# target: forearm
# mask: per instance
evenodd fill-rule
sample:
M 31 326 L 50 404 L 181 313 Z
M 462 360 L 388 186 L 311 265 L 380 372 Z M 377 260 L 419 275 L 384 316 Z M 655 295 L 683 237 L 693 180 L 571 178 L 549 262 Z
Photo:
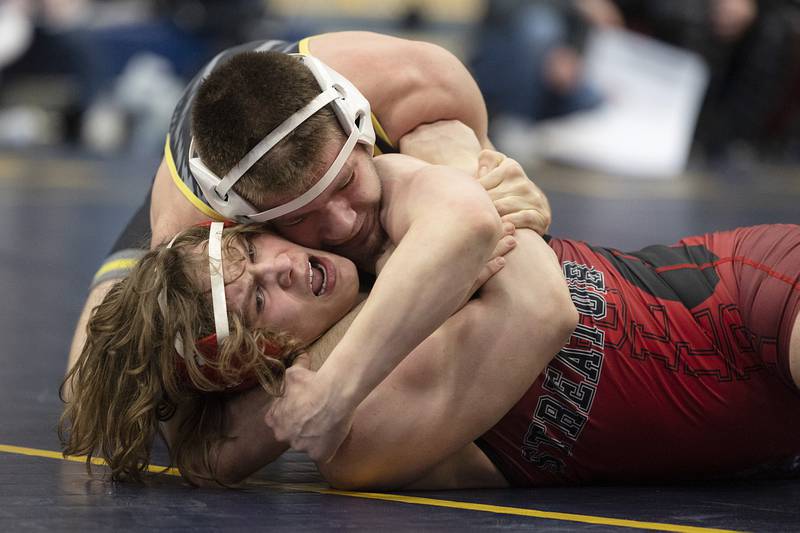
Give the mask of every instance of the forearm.
M 337 388 L 344 405 L 354 408 L 408 353 L 452 315 L 465 300 L 469 289 L 488 259 L 500 234 L 499 218 L 483 194 L 480 203 L 471 209 L 454 204 L 431 210 L 428 216 L 417 216 L 381 272 L 361 312 L 317 376 Z
M 516 403 L 568 338 L 576 324 L 577 316 L 558 263 L 552 251 L 539 237 L 520 234 L 518 247 L 508 254 L 506 267 L 487 282 L 478 299 L 472 301 L 418 348 L 358 408 L 349 437 L 329 465 L 319 465 L 327 479 L 338 488 L 397 488 L 415 480 L 490 428 Z
M 191 465 L 198 477 L 182 472 L 191 482 L 200 486 L 237 485 L 266 465 L 278 458 L 287 448 L 286 444 L 278 443 L 269 427 L 264 424 L 263 418 L 270 404 L 271 398 L 262 388 L 257 387 L 227 399 L 223 407 L 223 439 L 212 444 L 211 458 L 213 471 L 207 471 L 205 464 L 195 464 Z M 175 415 L 161 424 L 162 434 L 169 448 L 173 449 L 179 438 L 179 433 L 190 414 L 188 405 L 179 405 Z
M 475 133 L 471 128 L 459 121 L 447 120 L 419 126 L 401 138 L 399 142 L 399 147 L 402 154 L 409 155 L 429 163 L 457 168 L 472 176 L 477 178 L 478 160 L 482 147 Z
M 216 476 L 218 481 L 228 485 L 236 485 L 279 457 L 287 449 L 286 445 L 276 441 L 273 433 L 263 420 L 271 401 L 270 397 L 262 388 L 258 387 L 229 400 L 225 407 L 225 439 L 217 446 L 216 461 Z
M 423 340 L 439 327 L 465 301 L 468 290 L 488 258 L 494 245 L 495 235 L 491 233 L 467 235 L 470 224 L 462 224 L 459 228 L 448 225 L 425 228 L 414 228 L 396 250 L 379 277 L 362 310 L 347 333 L 318 373 L 320 379 L 336 386 L 344 404 L 354 408 Z M 427 249 L 436 253 L 419 253 Z M 454 234 L 462 234 L 465 238 L 457 238 Z

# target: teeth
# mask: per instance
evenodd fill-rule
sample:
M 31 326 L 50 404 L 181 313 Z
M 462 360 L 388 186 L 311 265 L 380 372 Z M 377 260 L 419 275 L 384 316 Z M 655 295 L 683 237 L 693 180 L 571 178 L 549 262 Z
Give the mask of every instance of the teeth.
M 314 287 L 313 283 L 315 274 L 315 268 L 318 268 L 322 273 L 322 281 L 320 289 L 318 294 L 315 295 L 320 296 L 325 295 L 327 284 L 327 271 L 325 267 L 320 263 L 316 262 L 312 263 L 310 259 L 308 262 L 309 270 L 308 268 L 309 273 L 308 277 L 309 285 L 313 294 L 314 290 L 313 287 Z

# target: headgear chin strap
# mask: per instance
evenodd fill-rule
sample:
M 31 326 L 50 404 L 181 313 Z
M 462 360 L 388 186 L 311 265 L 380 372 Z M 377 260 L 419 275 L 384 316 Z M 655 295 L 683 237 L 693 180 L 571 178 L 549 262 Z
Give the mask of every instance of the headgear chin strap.
M 236 384 L 226 383 L 219 371 L 207 364 L 207 361 L 215 361 L 218 356 L 219 343 L 230 335 L 225 292 L 224 274 L 222 258 L 222 234 L 224 228 L 233 224 L 213 221 L 209 225 L 209 238 L 208 243 L 209 265 L 213 311 L 215 320 L 215 333 L 196 340 L 195 347 L 201 355 L 197 355 L 195 361 L 203 375 L 213 383 L 230 391 L 244 390 L 255 385 L 259 381 L 253 373 L 241 376 L 241 381 Z M 178 368 L 184 376 L 188 378 L 185 359 L 187 354 L 191 351 L 178 332 L 173 345 L 180 356 L 177 362 Z M 158 296 L 158 303 L 162 314 L 166 319 L 167 309 L 166 289 L 162 289 Z M 266 355 L 280 355 L 279 347 L 268 343 L 264 343 L 263 350 Z M 177 234 L 166 247 L 171 248 L 177 238 L 181 234 Z M 236 364 L 235 359 L 232 364 Z
M 321 93 L 279 125 L 252 149 L 221 179 L 202 162 L 194 147 L 194 138 L 190 141 L 189 154 L 190 168 L 206 199 L 213 208 L 225 217 L 242 222 L 265 222 L 279 217 L 303 207 L 319 196 L 337 176 L 357 142 L 367 145 L 371 154 L 374 147 L 375 135 L 371 120 L 370 106 L 367 100 L 348 80 L 316 58 L 309 56 L 295 55 L 313 74 L 321 89 Z M 302 195 L 282 205 L 261 212 L 234 191 L 233 186 L 248 170 L 279 142 L 328 103 L 332 106 L 339 123 L 348 137 L 339 154 L 320 180 Z

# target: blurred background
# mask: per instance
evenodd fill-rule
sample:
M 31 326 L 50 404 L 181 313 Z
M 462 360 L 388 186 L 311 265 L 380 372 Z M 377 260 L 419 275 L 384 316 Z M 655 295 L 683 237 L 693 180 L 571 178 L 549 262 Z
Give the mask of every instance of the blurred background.
M 65 147 L 105 154 L 159 154 L 172 109 L 188 79 L 217 52 L 236 43 L 267 38 L 294 40 L 323 31 L 366 29 L 436 42 L 451 50 L 470 67 L 484 93 L 490 113 L 493 137 L 499 147 L 528 162 L 558 160 L 581 167 L 632 176 L 673 176 L 684 171 L 689 160 L 705 167 L 737 160 L 797 163 L 800 158 L 800 2 L 792 0 L 390 0 L 375 2 L 352 0 L 3 0 L 0 4 L 0 145 L 11 148 Z

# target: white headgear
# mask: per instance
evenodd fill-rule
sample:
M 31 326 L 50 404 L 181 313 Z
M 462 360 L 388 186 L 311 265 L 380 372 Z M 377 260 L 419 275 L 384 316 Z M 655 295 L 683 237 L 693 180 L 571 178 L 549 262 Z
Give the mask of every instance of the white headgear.
M 221 178 L 208 169 L 195 151 L 193 137 L 189 149 L 189 162 L 192 173 L 210 206 L 225 217 L 242 222 L 265 222 L 284 215 L 305 206 L 319 196 L 337 176 L 357 142 L 367 145 L 371 154 L 375 143 L 375 135 L 372 123 L 369 103 L 353 84 L 318 59 L 310 56 L 295 55 L 312 72 L 321 89 L 320 94 L 274 129 Z M 259 160 L 280 141 L 320 109 L 329 103 L 332 107 L 339 122 L 348 138 L 333 163 L 317 183 L 300 196 L 282 205 L 260 212 L 232 189 L 233 185 Z
M 215 334 L 199 340 L 199 344 L 208 344 L 212 338 L 215 351 L 217 345 L 230 335 L 228 318 L 222 257 L 222 238 L 225 222 L 211 222 L 209 228 L 208 251 L 213 313 L 215 321 Z M 166 288 L 162 288 L 157 298 L 158 304 L 163 318 L 166 319 L 167 313 L 167 303 Z M 185 348 L 181 334 L 177 332 L 174 342 L 174 346 L 179 355 L 184 358 L 188 352 Z M 167 244 L 167 248 L 171 248 L 181 233 L 177 233 Z M 199 355 L 196 360 L 198 366 L 205 366 L 205 360 Z

